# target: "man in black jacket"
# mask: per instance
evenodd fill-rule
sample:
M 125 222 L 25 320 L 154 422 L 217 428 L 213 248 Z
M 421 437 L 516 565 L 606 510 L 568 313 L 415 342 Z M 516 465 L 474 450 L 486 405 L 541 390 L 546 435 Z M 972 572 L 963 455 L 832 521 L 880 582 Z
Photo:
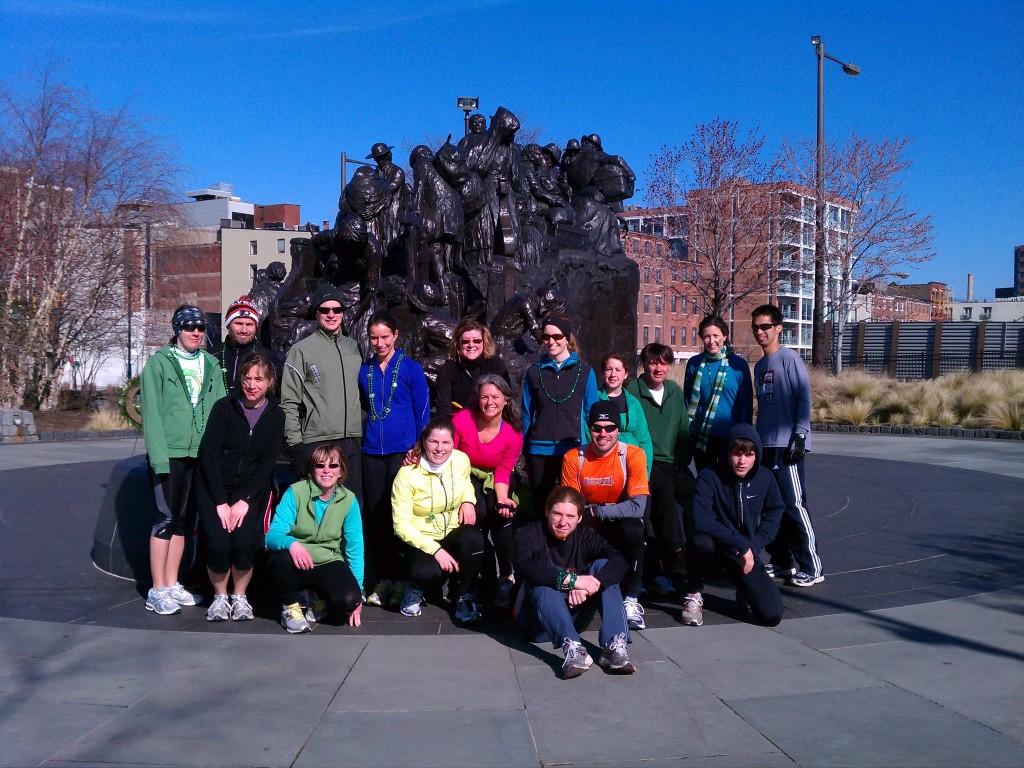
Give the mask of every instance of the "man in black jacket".
M 249 296 L 242 296 L 229 306 L 225 318 L 225 326 L 227 337 L 216 355 L 223 371 L 225 387 L 231 396 L 236 398 L 240 395 L 241 365 L 247 355 L 253 352 L 259 352 L 275 363 L 274 373 L 276 380 L 280 381 L 280 372 L 276 356 L 259 343 L 259 313 Z
M 548 496 L 544 519 L 533 522 L 516 531 L 513 556 L 515 572 L 520 584 L 516 615 L 517 627 L 533 642 L 542 642 L 546 636 L 556 648 L 561 645 L 565 657 L 562 669 L 563 679 L 578 677 L 591 666 L 592 660 L 581 642 L 579 631 L 585 628 L 597 610 L 601 613 L 599 640 L 602 647 L 599 665 L 613 673 L 632 674 L 636 669 L 627 656 L 628 631 L 618 584 L 628 569 L 625 559 L 595 531 L 585 526 L 579 527 L 586 502 L 578 491 L 558 485 Z
M 737 588 L 737 603 L 748 608 L 755 622 L 774 627 L 782 620 L 783 608 L 779 591 L 760 559 L 761 550 L 775 538 L 785 505 L 773 473 L 760 466 L 762 447 L 757 431 L 750 425 L 742 424 L 734 427 L 729 433 L 726 452 L 717 465 L 702 470 L 698 476 L 693 504 L 695 535 L 693 543 L 704 560 L 717 562 L 722 568 L 725 576 Z

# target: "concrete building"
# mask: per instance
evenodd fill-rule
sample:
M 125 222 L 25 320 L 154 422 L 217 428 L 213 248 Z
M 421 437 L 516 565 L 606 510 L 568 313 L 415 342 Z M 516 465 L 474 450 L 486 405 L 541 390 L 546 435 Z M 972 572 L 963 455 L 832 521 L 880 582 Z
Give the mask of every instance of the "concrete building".
M 952 320 L 974 322 L 1017 322 L 1024 321 L 1024 296 L 1003 299 L 989 299 L 978 301 L 952 301 Z
M 872 322 L 930 322 L 933 318 L 933 306 L 930 301 L 907 295 L 902 285 L 879 283 L 877 284 L 865 284 L 855 295 L 851 304 L 848 323 L 856 323 L 861 321 Z
M 315 228 L 300 226 L 301 206 L 294 204 L 261 205 L 240 201 L 229 184 L 214 184 L 207 188 L 187 193 L 193 201 L 177 205 L 178 216 L 185 226 L 161 233 L 159 243 L 152 248 L 149 270 L 150 275 L 148 308 L 151 312 L 153 322 L 148 322 L 147 346 L 151 347 L 166 342 L 165 321 L 177 306 L 185 302 L 197 305 L 210 315 L 211 321 L 219 325 L 229 304 L 250 290 L 257 273 L 277 260 L 290 267 L 290 239 L 309 238 Z

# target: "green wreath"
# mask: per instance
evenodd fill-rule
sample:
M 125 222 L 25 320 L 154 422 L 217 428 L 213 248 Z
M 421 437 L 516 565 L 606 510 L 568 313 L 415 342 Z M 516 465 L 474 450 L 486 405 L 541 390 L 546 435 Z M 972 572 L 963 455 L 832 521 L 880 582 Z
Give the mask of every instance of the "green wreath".
M 137 430 L 141 430 L 142 423 L 141 400 L 141 388 L 140 377 L 137 375 L 127 381 L 119 391 L 119 407 L 120 413 L 124 420 Z

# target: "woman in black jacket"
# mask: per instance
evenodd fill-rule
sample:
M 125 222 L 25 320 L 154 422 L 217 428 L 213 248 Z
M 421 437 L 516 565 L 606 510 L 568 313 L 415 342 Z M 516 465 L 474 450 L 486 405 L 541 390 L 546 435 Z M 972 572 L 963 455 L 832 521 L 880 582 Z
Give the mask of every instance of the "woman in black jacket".
M 284 414 L 273 395 L 275 384 L 274 366 L 268 356 L 252 352 L 242 361 L 240 397 L 224 397 L 213 406 L 199 452 L 201 470 L 197 498 L 199 513 L 207 548 L 207 568 L 214 590 L 214 598 L 207 612 L 207 621 L 248 620 L 253 618 L 252 608 L 246 596 L 246 589 L 251 577 L 255 554 L 262 542 L 264 516 L 269 507 L 274 466 L 281 447 L 284 428 Z M 233 582 L 234 589 L 229 601 L 228 592 L 229 581 Z
M 438 369 L 433 401 L 436 415 L 451 415 L 466 407 L 472 402 L 477 378 L 485 374 L 495 374 L 511 382 L 505 363 L 497 353 L 496 346 L 487 327 L 472 318 L 463 318 L 454 330 L 448 360 Z

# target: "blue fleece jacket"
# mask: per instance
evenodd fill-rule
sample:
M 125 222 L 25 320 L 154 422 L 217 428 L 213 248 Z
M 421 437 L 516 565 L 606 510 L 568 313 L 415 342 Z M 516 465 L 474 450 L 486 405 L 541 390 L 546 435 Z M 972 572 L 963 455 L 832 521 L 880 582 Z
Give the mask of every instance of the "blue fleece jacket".
M 373 455 L 404 453 L 412 448 L 430 417 L 430 394 L 426 378 L 420 365 L 397 349 L 383 372 L 375 361 L 371 360 L 360 365 L 358 380 L 363 408 L 367 412 L 362 449 L 363 453 Z M 373 386 L 373 403 L 369 397 L 369 384 L 371 375 Z M 393 395 L 390 387 L 397 367 L 397 374 Z

